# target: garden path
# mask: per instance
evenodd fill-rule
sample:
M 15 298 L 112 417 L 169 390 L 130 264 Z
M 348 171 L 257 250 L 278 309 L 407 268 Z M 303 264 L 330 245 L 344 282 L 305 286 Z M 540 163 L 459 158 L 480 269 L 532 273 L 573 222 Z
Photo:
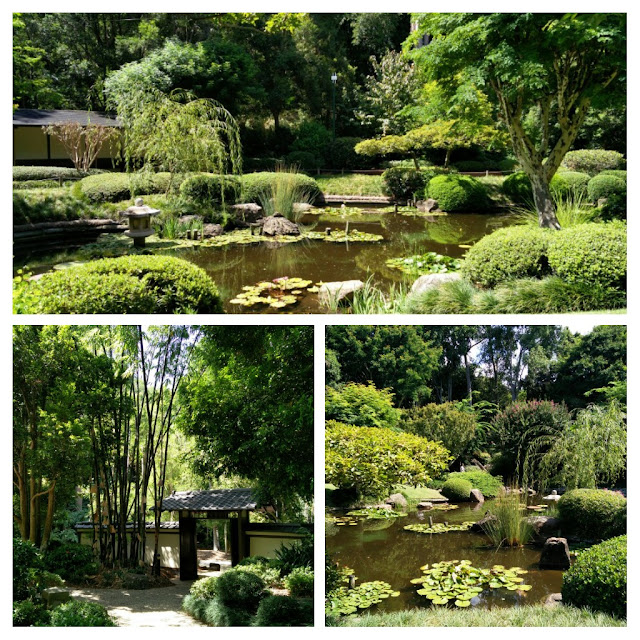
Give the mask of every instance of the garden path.
M 170 627 L 205 626 L 180 610 L 183 597 L 189 593 L 192 581 L 173 580 L 173 586 L 143 590 L 113 589 L 96 589 L 80 588 L 72 590 L 72 597 L 81 600 L 96 602 L 106 607 L 110 615 L 115 618 L 119 626 L 134 627 Z

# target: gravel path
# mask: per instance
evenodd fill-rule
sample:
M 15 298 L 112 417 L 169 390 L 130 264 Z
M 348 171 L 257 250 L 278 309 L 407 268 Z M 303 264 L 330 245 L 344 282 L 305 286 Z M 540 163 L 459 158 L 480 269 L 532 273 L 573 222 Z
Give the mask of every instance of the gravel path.
M 110 615 L 115 618 L 119 626 L 134 627 L 172 627 L 205 626 L 181 611 L 182 598 L 188 594 L 192 582 L 175 580 L 173 586 L 143 590 L 109 589 L 73 589 L 72 597 L 81 600 L 96 602 L 106 607 Z

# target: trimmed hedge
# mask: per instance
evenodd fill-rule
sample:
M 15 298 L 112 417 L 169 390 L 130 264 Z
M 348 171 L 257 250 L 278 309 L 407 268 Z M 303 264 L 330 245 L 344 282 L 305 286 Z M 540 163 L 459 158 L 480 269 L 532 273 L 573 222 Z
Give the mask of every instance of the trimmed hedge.
M 478 470 L 477 471 L 454 472 L 448 475 L 448 479 L 462 479 L 471 483 L 472 488 L 480 490 L 485 498 L 495 498 L 498 494 L 503 485 L 502 477 L 494 476 L 485 471 Z
M 88 313 L 93 314 L 116 313 L 221 313 L 222 309 L 217 289 L 204 270 L 184 260 L 172 257 L 141 255 L 101 259 L 79 266 L 46 274 L 37 281 L 24 283 L 16 289 L 14 301 L 17 308 L 24 313 Z
M 266 598 L 259 605 L 253 626 L 263 627 L 282 626 L 313 626 L 313 601 L 310 599 L 298 599 L 286 596 L 273 595 Z
M 242 191 L 241 202 L 259 202 L 261 194 L 267 193 L 272 189 L 272 185 L 278 180 L 278 172 L 260 172 L 243 175 L 241 179 L 242 187 Z M 309 202 L 312 203 L 320 197 L 321 193 L 315 180 L 309 176 L 302 174 L 288 174 L 296 176 L 296 180 L 301 190 L 309 195 Z
M 436 200 L 441 210 L 448 212 L 455 212 L 478 211 L 487 208 L 489 201 L 487 193 L 483 184 L 473 177 L 454 174 L 436 176 L 430 180 L 427 189 L 428 196 Z
M 563 531 L 588 539 L 606 539 L 626 533 L 627 508 L 627 500 L 622 496 L 616 493 L 599 489 L 583 489 L 570 490 L 562 496 L 558 502 L 558 509 Z
M 105 607 L 97 603 L 91 602 L 71 601 L 62 604 L 52 611 L 50 621 L 51 626 L 58 627 L 113 627 L 117 626 L 114 621 L 109 615 Z
M 256 611 L 261 600 L 268 594 L 265 590 L 265 583 L 261 578 L 252 573 L 241 571 L 229 570 L 219 576 L 216 585 L 217 599 L 223 606 L 246 611 L 252 614 Z
M 479 172 L 487 170 L 489 167 L 489 163 L 483 161 L 477 160 L 463 160 L 463 161 L 454 162 L 453 166 L 459 171 L 464 172 Z
M 599 611 L 620 618 L 625 618 L 627 614 L 627 536 L 623 535 L 611 539 L 580 553 L 573 566 L 563 575 L 562 594 L 563 603 L 581 608 L 588 608 L 594 611 Z
M 516 204 L 529 205 L 533 204 L 533 196 L 531 183 L 526 173 L 522 171 L 519 171 L 507 176 L 502 184 L 502 190 L 505 195 Z
M 583 172 L 593 176 L 605 170 L 616 169 L 623 169 L 626 163 L 623 155 L 616 151 L 596 149 L 572 150 L 566 154 L 561 165 L 570 170 Z
M 237 195 L 240 190 L 240 180 L 235 176 L 225 176 L 213 174 L 198 174 L 189 177 L 184 180 L 180 186 L 180 194 L 189 200 L 198 204 L 209 205 L 231 204 L 235 203 Z
M 177 189 L 181 180 L 176 176 L 173 177 L 173 182 L 171 182 L 171 174 L 166 172 L 154 173 L 143 172 L 130 174 L 124 173 L 114 173 L 95 175 L 91 175 L 81 180 L 76 188 L 80 194 L 93 203 L 110 202 L 118 202 L 129 199 L 133 196 L 167 192 L 171 186 Z
M 67 189 L 57 189 L 48 191 L 44 190 L 21 190 L 13 192 L 13 219 L 14 225 L 18 225 L 48 221 L 59 221 L 105 217 L 106 213 L 82 199 L 75 198 Z
M 550 273 L 549 265 L 546 256 L 552 231 L 528 226 L 519 226 L 500 229 L 483 238 L 468 250 L 461 267 L 461 275 L 472 282 L 485 287 L 493 287 L 506 280 L 530 277 L 540 278 Z
M 598 175 L 611 175 L 619 178 L 625 181 L 626 183 L 627 179 L 627 170 L 604 170 Z
M 591 178 L 587 173 L 572 171 L 564 171 L 554 175 L 549 184 L 552 195 L 557 198 L 564 198 L 568 196 L 576 195 L 583 196 L 587 194 L 587 186 Z
M 626 180 L 613 175 L 601 174 L 592 178 L 588 184 L 588 196 L 590 201 L 595 203 L 602 198 L 608 198 L 613 195 L 617 195 L 626 196 L 627 188 Z
M 384 193 L 396 200 L 403 201 L 417 199 L 424 197 L 426 185 L 433 176 L 432 172 L 420 171 L 414 168 L 402 167 L 391 167 L 382 173 L 383 189 Z
M 440 491 L 448 500 L 455 502 L 464 502 L 470 500 L 470 493 L 473 488 L 472 483 L 463 478 L 450 477 L 443 485 Z
M 625 227 L 612 224 L 594 224 L 590 223 L 568 228 L 559 232 L 552 232 L 549 238 L 547 253 L 549 264 L 554 274 L 568 282 L 611 287 L 622 290 L 626 289 L 627 259 L 627 236 Z
M 83 177 L 86 175 L 79 172 L 74 168 L 49 166 L 13 166 L 13 180 L 17 181 L 75 179 Z M 98 169 L 90 169 L 87 175 L 95 175 L 107 173 L 109 171 Z

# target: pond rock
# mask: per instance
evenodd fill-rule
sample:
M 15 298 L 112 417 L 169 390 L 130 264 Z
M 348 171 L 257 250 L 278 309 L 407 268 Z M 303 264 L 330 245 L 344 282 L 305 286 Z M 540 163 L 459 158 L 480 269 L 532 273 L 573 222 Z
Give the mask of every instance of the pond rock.
M 560 530 L 560 520 L 557 518 L 549 516 L 534 516 L 527 519 L 528 523 L 532 526 L 534 532 L 533 537 L 534 544 L 543 545 L 546 541 L 549 538 L 557 536 Z
M 420 276 L 413 284 L 411 288 L 411 294 L 420 294 L 443 283 L 459 279 L 460 275 L 457 273 L 442 273 L 438 274 L 429 274 Z
M 396 493 L 389 496 L 385 501 L 386 504 L 392 504 L 395 508 L 400 507 L 406 507 L 408 503 L 406 499 L 401 493 Z
M 543 547 L 539 563 L 539 568 L 558 569 L 568 569 L 571 565 L 569 548 L 566 538 L 551 537 L 546 540 Z
M 50 587 L 43 590 L 42 596 L 50 609 L 60 604 L 71 600 L 71 592 L 67 589 L 60 587 Z
M 293 211 L 297 213 L 303 213 L 311 210 L 315 208 L 310 203 L 302 202 L 298 202 L 293 204 Z
M 420 201 L 416 202 L 416 206 L 419 211 L 428 213 L 436 210 L 440 207 L 437 201 L 431 198 L 424 201 Z
M 273 214 L 275 215 L 264 218 L 262 226 L 262 234 L 268 236 L 291 235 L 297 236 L 300 235 L 300 230 L 298 226 L 278 213 Z
M 182 224 L 190 224 L 195 221 L 202 221 L 203 217 L 199 215 L 191 214 L 189 215 L 185 215 L 181 216 L 178 218 L 178 222 Z
M 263 211 L 262 207 L 255 203 L 242 203 L 233 205 L 231 208 L 237 219 L 247 222 L 256 222 L 261 216 Z
M 498 518 L 494 515 L 489 512 L 487 512 L 483 518 L 476 522 L 470 527 L 470 531 L 480 533 L 485 533 L 485 525 L 489 522 L 494 521 Z
M 562 605 L 562 593 L 553 593 L 548 595 L 545 599 L 543 603 L 545 607 L 553 608 Z
M 420 510 L 429 510 L 433 508 L 433 503 L 428 501 L 422 501 L 417 504 L 417 509 Z
M 219 236 L 223 234 L 225 229 L 219 224 L 208 223 L 203 225 L 203 238 L 207 238 Z
M 470 493 L 470 501 L 473 502 L 480 503 L 484 503 L 484 497 L 480 490 L 478 489 L 472 489 Z
M 324 283 L 319 287 L 318 298 L 321 304 L 328 304 L 333 301 L 338 302 L 345 300 L 352 300 L 354 293 L 364 287 L 364 283 L 359 280 L 351 280 L 347 281 L 341 281 Z

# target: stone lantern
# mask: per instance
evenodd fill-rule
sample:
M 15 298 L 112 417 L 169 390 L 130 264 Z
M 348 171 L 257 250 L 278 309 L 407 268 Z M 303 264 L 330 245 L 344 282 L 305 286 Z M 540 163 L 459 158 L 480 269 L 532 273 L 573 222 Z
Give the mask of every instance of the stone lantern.
M 153 234 L 154 230 L 151 227 L 151 217 L 160 213 L 160 210 L 150 208 L 149 206 L 143 204 L 143 198 L 136 198 L 134 206 L 130 206 L 126 211 L 120 212 L 122 216 L 128 218 L 129 229 L 124 234 L 134 239 L 134 247 L 145 247 L 145 238 Z

